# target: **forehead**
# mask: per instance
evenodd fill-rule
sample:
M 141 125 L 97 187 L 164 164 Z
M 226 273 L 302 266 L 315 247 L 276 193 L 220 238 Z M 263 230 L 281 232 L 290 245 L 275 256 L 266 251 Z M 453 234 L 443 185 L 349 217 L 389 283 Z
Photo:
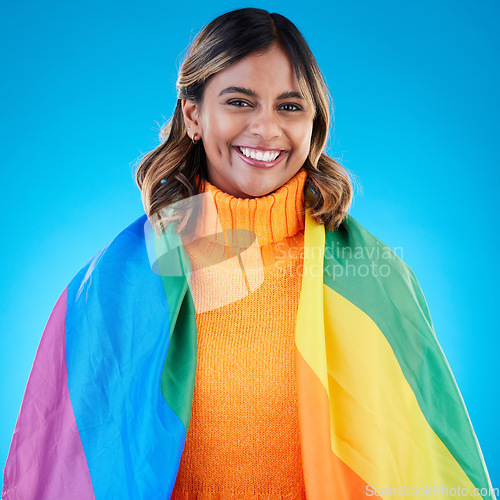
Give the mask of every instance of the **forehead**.
M 252 53 L 229 67 L 215 74 L 207 84 L 206 92 L 214 94 L 225 88 L 232 86 L 244 87 L 254 90 L 258 95 L 279 94 L 285 91 L 299 91 L 299 85 L 290 56 L 279 45 L 274 45 L 263 52 Z

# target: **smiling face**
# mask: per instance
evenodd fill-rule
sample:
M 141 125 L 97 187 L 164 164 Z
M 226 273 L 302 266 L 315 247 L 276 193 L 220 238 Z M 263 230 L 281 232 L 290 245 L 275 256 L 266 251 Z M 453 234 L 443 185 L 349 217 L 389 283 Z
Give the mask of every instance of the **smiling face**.
M 191 128 L 190 137 L 196 134 L 202 138 L 206 155 L 209 182 L 223 191 L 239 198 L 260 197 L 268 194 L 279 188 L 294 176 L 304 164 L 310 149 L 314 111 L 302 96 L 292 63 L 287 53 L 276 44 L 262 53 L 253 53 L 211 77 L 206 86 L 201 105 L 183 99 L 182 106 L 186 126 Z

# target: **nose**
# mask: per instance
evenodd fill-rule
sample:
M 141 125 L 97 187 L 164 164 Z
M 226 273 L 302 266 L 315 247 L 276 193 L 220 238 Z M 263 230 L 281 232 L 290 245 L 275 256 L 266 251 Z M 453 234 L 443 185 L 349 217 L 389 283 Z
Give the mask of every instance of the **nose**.
M 274 109 L 269 109 L 262 107 L 254 114 L 252 122 L 250 125 L 249 130 L 251 134 L 260 136 L 264 140 L 268 141 L 276 138 L 281 135 L 281 128 L 278 117 L 276 115 Z

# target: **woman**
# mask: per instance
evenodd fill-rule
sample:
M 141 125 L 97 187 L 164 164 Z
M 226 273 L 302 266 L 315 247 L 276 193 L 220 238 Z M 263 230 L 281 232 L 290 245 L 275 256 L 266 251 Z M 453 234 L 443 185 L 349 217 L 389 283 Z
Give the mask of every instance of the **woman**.
M 328 93 L 314 58 L 296 27 L 285 17 L 258 9 L 242 9 L 224 14 L 205 27 L 194 41 L 179 73 L 177 107 L 163 143 L 143 159 L 136 174 L 147 214 L 129 226 L 78 273 L 59 298 L 42 337 L 16 427 L 5 472 L 5 498 L 354 498 L 391 494 L 447 496 L 459 487 L 461 496 L 494 498 L 481 453 L 456 384 L 435 337 L 424 297 L 409 266 L 346 213 L 353 195 L 348 173 L 323 153 L 329 125 Z

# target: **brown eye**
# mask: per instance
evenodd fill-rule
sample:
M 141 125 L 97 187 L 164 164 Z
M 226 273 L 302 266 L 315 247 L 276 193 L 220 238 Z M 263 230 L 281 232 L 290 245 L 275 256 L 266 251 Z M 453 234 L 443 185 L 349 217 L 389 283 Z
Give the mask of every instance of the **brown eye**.
M 291 103 L 287 103 L 282 105 L 281 104 L 280 108 L 285 111 L 300 111 L 302 108 L 299 106 L 295 104 Z
M 248 107 L 249 105 L 250 104 L 245 101 L 241 100 L 231 100 L 226 104 L 238 107 Z

